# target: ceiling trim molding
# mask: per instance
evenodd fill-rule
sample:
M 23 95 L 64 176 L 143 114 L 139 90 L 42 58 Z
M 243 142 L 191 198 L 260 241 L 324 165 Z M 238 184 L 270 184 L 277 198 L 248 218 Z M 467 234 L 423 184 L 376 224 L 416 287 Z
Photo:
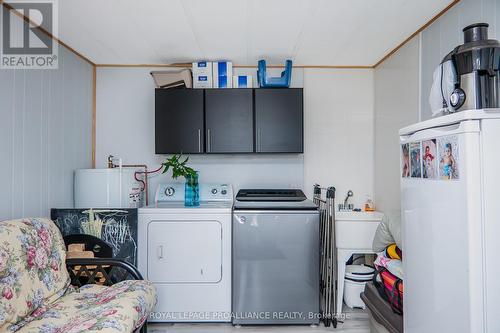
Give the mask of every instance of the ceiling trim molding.
M 425 29 L 461 1 L 459 0 L 453 0 L 451 3 L 412 34 L 373 65 L 294 65 L 293 68 L 306 68 L 329 69 L 372 69 L 376 68 L 395 53 L 406 44 Z M 64 42 L 54 36 L 43 28 L 39 27 L 38 29 L 43 32 L 83 60 L 93 66 L 98 67 L 121 67 L 125 68 L 130 67 L 145 67 L 168 68 L 191 68 L 191 63 L 169 64 L 96 64 L 87 57 Z M 234 65 L 233 68 L 257 68 L 257 65 Z M 17 15 L 27 22 L 33 23 L 30 19 L 16 11 L 15 14 Z M 9 9 L 13 8 L 3 0 L 0 0 L 0 4 Z M 283 68 L 283 65 L 268 65 L 267 68 Z
M 91 138 L 91 165 L 94 169 L 96 165 L 96 101 L 96 81 L 97 77 L 96 72 L 96 64 L 88 58 L 70 46 L 54 36 L 50 32 L 40 27 L 36 28 L 51 38 L 55 41 L 60 45 L 64 47 L 91 66 L 92 70 L 92 80 L 91 84 L 92 90 L 92 99 L 91 103 L 92 113 Z M 17 11 L 13 11 L 15 14 L 26 22 L 33 24 L 32 20 L 31 20 Z M 9 10 L 14 9 L 10 5 L 4 2 L 4 0 L 0 0 L 0 5 Z
M 395 53 L 406 44 L 416 36 L 424 30 L 453 7 L 458 3 L 461 1 L 459 0 L 453 0 L 450 4 L 441 11 L 425 24 L 418 29 L 417 31 L 412 34 L 406 39 L 396 47 L 393 49 L 374 65 L 371 67 L 376 68 Z
M 80 58 L 89 64 L 95 67 L 95 63 L 90 60 L 90 59 L 79 52 L 58 38 L 54 36 L 49 32 L 43 28 L 39 26 L 36 28 L 48 36 L 59 44 L 66 48 Z M 15 15 L 16 15 L 25 21 L 33 25 L 37 25 L 34 22 L 27 17 L 23 15 L 17 11 L 13 11 Z M 0 0 L 0 4 L 2 5 L 9 10 L 11 10 L 14 8 L 9 4 L 4 1 L 5 0 Z
M 460 0 L 453 0 L 451 3 L 413 33 L 401 43 L 384 56 L 377 62 L 373 65 L 294 65 L 293 68 L 306 68 L 329 69 L 374 69 L 376 68 L 400 49 L 416 36 L 420 33 L 460 2 Z M 145 67 L 168 68 L 190 68 L 192 64 L 188 63 L 182 64 L 96 64 L 96 67 L 121 67 L 125 68 L 130 67 Z M 233 65 L 233 68 L 258 68 L 254 65 Z M 284 68 L 284 65 L 268 65 L 267 68 Z
M 168 68 L 191 68 L 193 64 L 189 63 L 184 64 L 96 64 L 96 67 L 104 67 L 124 68 L 131 67 L 145 67 Z M 361 65 L 293 65 L 293 68 L 307 68 L 330 69 L 373 69 L 374 67 L 369 65 L 365 66 Z M 257 68 L 257 65 L 233 65 L 233 68 Z M 267 65 L 266 68 L 284 68 L 284 65 Z

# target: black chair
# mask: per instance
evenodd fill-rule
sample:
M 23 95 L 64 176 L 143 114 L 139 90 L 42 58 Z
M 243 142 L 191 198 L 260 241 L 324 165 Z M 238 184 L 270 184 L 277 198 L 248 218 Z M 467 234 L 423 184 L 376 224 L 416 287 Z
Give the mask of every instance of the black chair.
M 99 283 L 103 285 L 109 286 L 125 280 L 143 280 L 142 276 L 135 266 L 123 259 L 113 258 L 112 247 L 104 241 L 92 235 L 80 234 L 73 234 L 62 237 L 67 248 L 69 244 L 85 244 L 85 249 L 94 252 L 94 258 L 76 258 L 66 259 L 66 266 L 73 286 L 80 287 L 87 284 L 94 284 Z M 147 320 L 140 329 L 135 332 L 147 333 Z

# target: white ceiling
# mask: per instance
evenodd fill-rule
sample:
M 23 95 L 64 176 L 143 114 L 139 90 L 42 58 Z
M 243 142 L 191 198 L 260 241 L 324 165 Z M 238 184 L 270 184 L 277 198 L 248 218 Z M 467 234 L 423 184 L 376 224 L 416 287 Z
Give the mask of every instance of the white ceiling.
M 140 0 L 59 0 L 59 38 L 96 64 L 165 64 L 205 59 L 211 60 L 228 59 L 239 65 L 255 65 L 258 59 L 263 58 L 274 64 L 279 64 L 290 57 L 296 65 L 368 66 L 374 64 L 449 4 L 452 0 Z

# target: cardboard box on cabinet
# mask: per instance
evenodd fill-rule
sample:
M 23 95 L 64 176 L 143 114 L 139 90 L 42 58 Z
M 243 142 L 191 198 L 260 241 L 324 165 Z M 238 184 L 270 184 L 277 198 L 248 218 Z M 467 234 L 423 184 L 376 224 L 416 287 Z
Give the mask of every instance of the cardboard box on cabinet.
M 252 88 L 253 86 L 253 77 L 250 75 L 236 75 L 238 76 L 233 76 L 233 88 Z
M 203 89 L 204 88 L 213 88 L 213 76 L 212 72 L 213 68 L 212 62 L 204 61 L 198 62 L 192 62 L 193 84 L 193 88 Z
M 214 88 L 233 88 L 233 78 L 232 80 L 233 73 L 233 69 L 232 62 L 228 61 L 220 61 L 212 63 L 213 83 Z

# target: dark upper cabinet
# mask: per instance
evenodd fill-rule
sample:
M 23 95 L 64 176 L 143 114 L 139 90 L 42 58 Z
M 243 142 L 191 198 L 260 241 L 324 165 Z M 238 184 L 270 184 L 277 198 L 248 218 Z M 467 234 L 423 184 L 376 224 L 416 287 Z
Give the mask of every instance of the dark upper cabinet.
M 287 89 L 255 89 L 255 101 L 256 152 L 269 153 L 303 153 L 303 89 L 295 88 Z
M 206 126 L 205 130 L 206 150 L 207 153 L 249 153 L 254 152 L 253 100 L 253 89 L 207 89 L 205 92 L 205 114 Z
M 191 154 L 204 152 L 204 94 L 203 90 L 189 89 L 156 89 L 155 94 L 155 130 L 156 154 L 162 154 L 187 153 Z
M 156 154 L 165 154 L 230 153 L 303 153 L 303 90 L 299 88 L 284 89 L 156 89 L 155 96 L 155 132 Z

